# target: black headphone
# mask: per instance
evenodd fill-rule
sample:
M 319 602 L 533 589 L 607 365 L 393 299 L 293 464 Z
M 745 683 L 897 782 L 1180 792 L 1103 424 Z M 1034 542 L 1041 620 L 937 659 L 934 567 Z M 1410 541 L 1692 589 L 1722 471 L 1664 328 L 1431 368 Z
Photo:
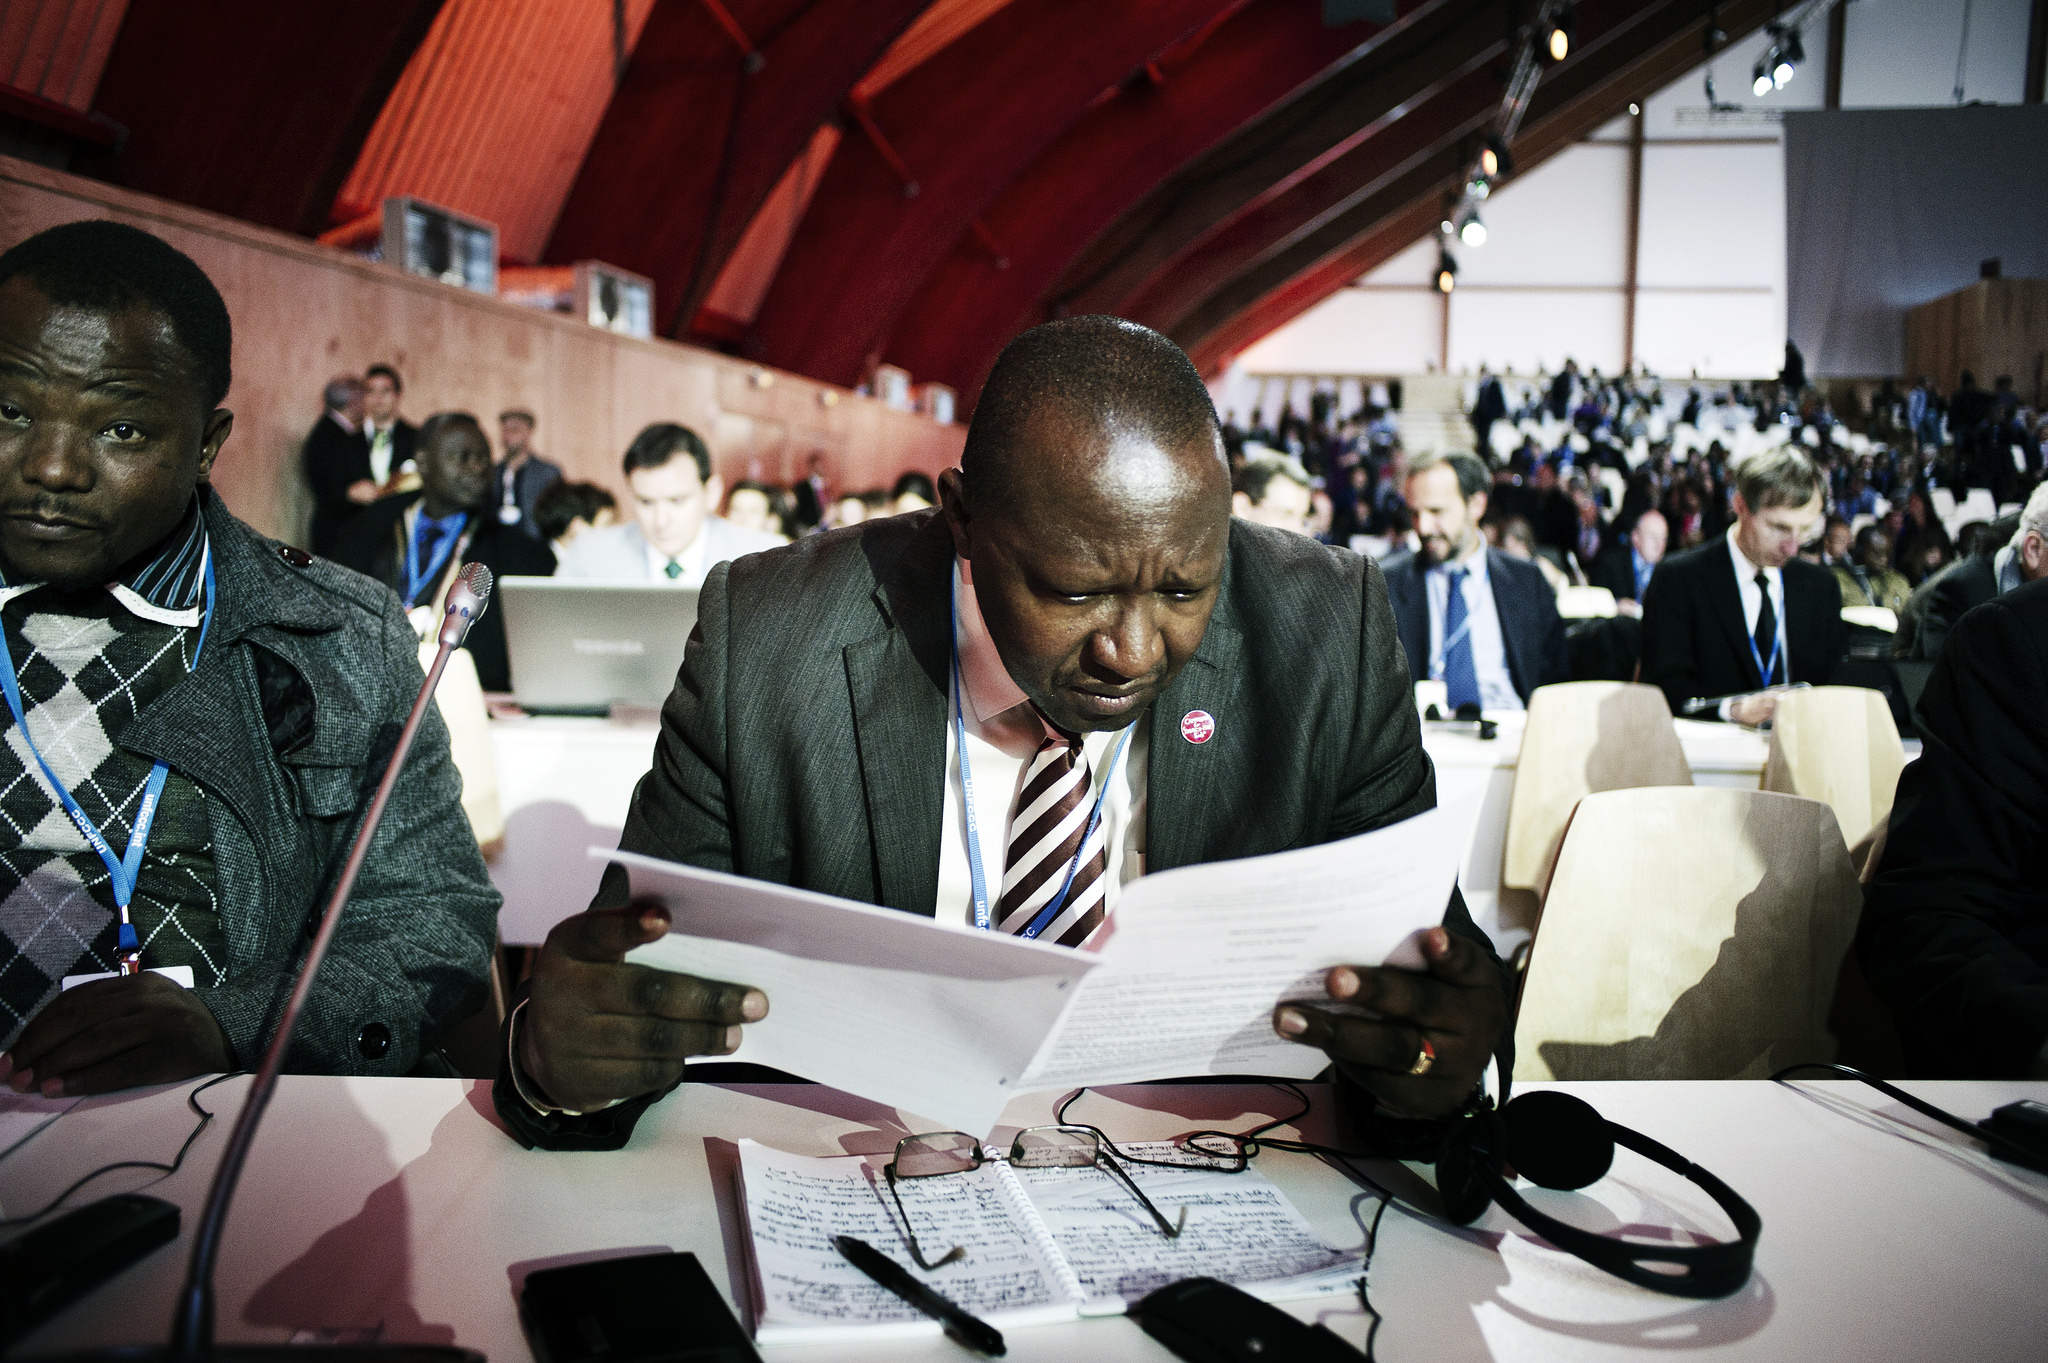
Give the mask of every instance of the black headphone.
M 1651 1138 L 1606 1120 L 1585 1101 L 1559 1090 L 1525 1092 L 1497 1111 L 1489 1102 L 1453 1125 L 1437 1159 L 1437 1185 L 1450 1221 L 1469 1225 L 1493 1202 L 1552 1245 L 1628 1282 L 1672 1296 L 1722 1298 L 1739 1290 L 1749 1278 L 1762 1220 L 1753 1208 L 1717 1177 Z M 1542 1187 L 1572 1191 L 1592 1184 L 1609 1172 L 1617 1142 L 1684 1177 L 1706 1191 L 1737 1228 L 1738 1241 L 1690 1246 L 1657 1246 L 1578 1229 L 1536 1211 L 1514 1190 L 1503 1172 L 1508 1167 Z

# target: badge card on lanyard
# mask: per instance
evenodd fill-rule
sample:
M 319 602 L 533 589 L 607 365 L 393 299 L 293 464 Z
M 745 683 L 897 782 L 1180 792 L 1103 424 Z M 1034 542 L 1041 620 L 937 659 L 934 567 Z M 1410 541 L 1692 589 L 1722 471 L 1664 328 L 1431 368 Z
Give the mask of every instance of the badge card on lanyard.
M 144 853 L 159 807 L 169 770 L 166 763 L 158 760 L 151 768 L 124 853 L 117 856 L 107 838 L 52 769 L 30 736 L 11 650 L 0 637 L 0 687 L 22 740 L 70 819 L 107 868 L 119 915 L 117 956 L 120 975 L 133 975 L 141 972 L 141 945 L 131 917 L 131 903 L 136 889 Z M 208 546 L 202 560 L 204 591 L 199 634 L 189 670 L 195 671 L 207 637 L 216 595 L 214 571 Z

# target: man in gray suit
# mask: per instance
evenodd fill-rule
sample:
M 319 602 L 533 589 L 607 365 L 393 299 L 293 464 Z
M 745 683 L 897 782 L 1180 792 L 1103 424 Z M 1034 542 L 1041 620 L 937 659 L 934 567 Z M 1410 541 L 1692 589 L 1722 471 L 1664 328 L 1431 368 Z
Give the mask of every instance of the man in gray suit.
M 563 550 L 555 576 L 599 580 L 667 583 L 690 588 L 701 587 L 712 567 L 740 556 L 779 546 L 783 541 L 776 536 L 735 526 L 709 512 L 723 499 L 723 480 L 713 471 L 709 449 L 696 433 L 675 423 L 658 423 L 640 431 L 625 454 L 624 469 L 632 495 L 633 523 L 588 531 Z
M 1099 933 L 1123 885 L 1140 873 L 1328 842 L 1432 808 L 1435 790 L 1382 577 L 1369 559 L 1231 516 L 1230 477 L 1213 408 L 1194 366 L 1163 336 L 1118 319 L 1085 316 L 1036 327 L 1006 347 L 977 405 L 960 468 L 941 477 L 941 507 L 818 536 L 711 571 L 650 773 L 641 783 L 620 842 L 628 850 L 1072 946 Z M 759 990 L 622 964 L 625 951 L 666 931 L 663 913 L 626 907 L 624 878 L 610 872 L 592 910 L 555 928 L 508 1026 L 509 1056 L 494 1093 L 498 1110 L 523 1142 L 557 1148 L 617 1148 L 645 1107 L 678 1082 L 686 1056 L 731 1053 L 771 1003 Z M 1329 974 L 1331 994 L 1370 1013 L 1286 1004 L 1274 1016 L 1277 1032 L 1328 1053 L 1383 1148 L 1430 1158 L 1442 1119 L 1467 1105 L 1506 1031 L 1506 980 L 1455 894 L 1443 927 L 1427 936 L 1425 972 L 1340 965 Z M 968 835 L 962 810 L 971 797 L 981 834 Z
M 293 981 L 309 918 L 338 874 L 349 836 L 422 681 L 415 636 L 390 590 L 360 575 L 262 537 L 232 516 L 207 483 L 229 431 L 230 319 L 220 296 L 194 262 L 137 228 L 90 220 L 53 228 L 0 255 L 0 588 L 8 733 L 0 749 L 0 1078 L 17 1090 L 65 1097 L 255 1066 Z M 439 713 L 430 706 L 287 1057 L 292 1071 L 404 1075 L 483 1000 L 498 901 L 459 803 L 460 787 Z

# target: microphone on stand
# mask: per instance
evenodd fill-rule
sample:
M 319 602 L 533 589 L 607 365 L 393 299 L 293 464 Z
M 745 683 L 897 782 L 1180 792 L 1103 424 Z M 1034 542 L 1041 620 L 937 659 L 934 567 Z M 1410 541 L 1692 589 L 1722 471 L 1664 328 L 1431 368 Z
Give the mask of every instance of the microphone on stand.
M 229 1137 L 195 1232 L 186 1281 L 178 1296 L 171 1338 L 166 1346 L 125 1346 L 56 1356 L 49 1363 L 198 1363 L 214 1358 L 243 1363 L 411 1363 L 486 1363 L 482 1353 L 452 1346 L 405 1344 L 288 1345 L 284 1344 L 215 1345 L 214 1275 L 224 1222 L 255 1132 L 273 1094 L 295 1026 L 339 923 L 410 748 L 450 656 L 485 609 L 493 589 L 493 574 L 484 564 L 468 564 L 449 591 L 435 657 L 406 720 L 323 914 L 294 986 Z

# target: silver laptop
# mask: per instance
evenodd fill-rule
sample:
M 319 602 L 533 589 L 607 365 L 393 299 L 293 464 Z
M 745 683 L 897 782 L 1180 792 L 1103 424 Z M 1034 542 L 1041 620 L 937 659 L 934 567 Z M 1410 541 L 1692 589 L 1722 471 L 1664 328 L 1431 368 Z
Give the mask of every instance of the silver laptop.
M 699 591 L 662 584 L 509 576 L 499 579 L 495 607 L 502 610 L 514 696 L 523 709 L 538 713 L 606 714 L 614 706 L 660 706 L 672 691 L 698 611 Z

